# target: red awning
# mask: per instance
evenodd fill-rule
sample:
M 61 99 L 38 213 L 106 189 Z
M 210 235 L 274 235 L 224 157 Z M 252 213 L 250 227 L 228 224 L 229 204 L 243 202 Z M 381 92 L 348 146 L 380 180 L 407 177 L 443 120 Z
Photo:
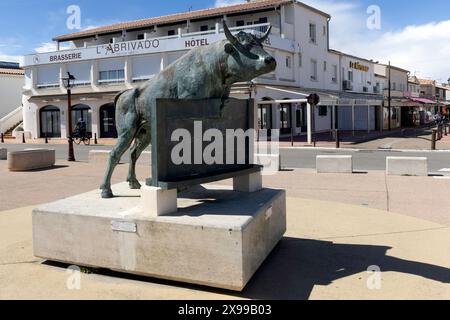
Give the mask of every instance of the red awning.
M 410 97 L 409 99 L 414 102 L 418 102 L 424 104 L 435 104 L 438 102 L 434 101 L 428 99 L 422 98 L 418 98 Z

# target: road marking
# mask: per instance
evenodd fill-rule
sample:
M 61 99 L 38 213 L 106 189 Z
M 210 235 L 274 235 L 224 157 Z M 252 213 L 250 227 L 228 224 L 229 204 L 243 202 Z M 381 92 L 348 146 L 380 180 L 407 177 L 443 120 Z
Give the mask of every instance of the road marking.
M 450 180 L 450 176 L 437 176 L 433 177 L 434 179 L 441 180 Z
M 450 172 L 450 168 L 444 168 L 440 170 L 438 171 L 440 172 Z

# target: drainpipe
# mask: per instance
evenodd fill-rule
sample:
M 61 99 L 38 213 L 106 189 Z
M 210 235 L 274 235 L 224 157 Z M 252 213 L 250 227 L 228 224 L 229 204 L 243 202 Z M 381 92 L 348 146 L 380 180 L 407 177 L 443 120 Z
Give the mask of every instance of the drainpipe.
M 330 36 L 329 32 L 330 28 L 329 28 L 331 17 L 329 18 L 327 18 L 327 47 L 329 51 L 330 48 Z
M 276 6 L 275 8 L 275 12 L 278 14 L 279 18 L 280 33 L 280 37 L 282 37 L 283 31 L 282 21 L 281 12 Z
M 391 117 L 392 112 L 391 107 L 391 63 L 389 60 L 388 71 L 388 130 L 390 131 L 392 130 Z

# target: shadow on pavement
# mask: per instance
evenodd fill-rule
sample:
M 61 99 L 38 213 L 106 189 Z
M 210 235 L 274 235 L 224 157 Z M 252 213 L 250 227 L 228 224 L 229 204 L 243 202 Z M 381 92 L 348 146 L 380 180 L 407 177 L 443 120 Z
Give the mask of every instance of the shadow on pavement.
M 386 252 L 392 248 L 384 246 L 337 244 L 327 241 L 310 240 L 291 238 L 284 238 L 260 268 L 242 293 L 212 288 L 121 273 L 104 269 L 94 269 L 93 272 L 98 275 L 177 287 L 238 297 L 261 300 L 305 300 L 309 298 L 315 285 L 326 286 L 331 285 L 334 281 L 367 271 L 370 266 L 378 266 L 382 272 L 396 272 L 418 276 L 438 282 L 445 283 L 450 283 L 450 269 L 429 264 L 405 260 L 388 256 Z M 46 261 L 44 265 L 67 269 L 68 265 L 54 262 Z M 361 286 L 366 286 L 366 277 L 361 280 Z
M 54 166 L 46 168 L 38 169 L 29 170 L 25 171 L 13 171 L 16 172 L 43 172 L 56 170 L 61 169 L 67 168 L 70 166 L 66 165 L 54 165 Z
M 289 238 L 284 238 L 263 265 L 244 291 L 242 297 L 257 299 L 276 299 L 299 300 L 308 299 L 315 285 L 325 286 L 330 285 L 333 281 L 366 271 L 370 266 L 377 265 L 383 273 L 391 271 L 420 276 L 432 280 L 445 283 L 450 283 L 450 269 L 438 266 L 417 262 L 404 260 L 388 256 L 386 252 L 392 248 L 383 246 L 336 244 L 332 242 Z M 366 279 L 362 279 L 361 285 L 366 286 Z

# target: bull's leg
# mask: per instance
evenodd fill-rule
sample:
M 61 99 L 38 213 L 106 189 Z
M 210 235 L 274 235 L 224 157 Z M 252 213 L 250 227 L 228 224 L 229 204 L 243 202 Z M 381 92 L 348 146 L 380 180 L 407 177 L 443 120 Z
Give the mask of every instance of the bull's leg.
M 102 193 L 102 198 L 106 199 L 111 198 L 114 196 L 111 189 L 111 180 L 113 173 L 121 158 L 126 151 L 131 145 L 136 133 L 136 128 L 130 128 L 129 130 L 125 130 L 119 137 L 117 144 L 112 151 L 110 156 L 104 181 L 101 187 Z
M 141 155 L 144 150 L 150 145 L 151 141 L 151 136 L 150 127 L 142 127 L 138 132 L 136 136 L 134 145 L 131 151 L 131 158 L 128 177 L 127 181 L 128 181 L 131 189 L 140 189 L 141 185 L 137 179 L 135 170 L 137 161 Z

